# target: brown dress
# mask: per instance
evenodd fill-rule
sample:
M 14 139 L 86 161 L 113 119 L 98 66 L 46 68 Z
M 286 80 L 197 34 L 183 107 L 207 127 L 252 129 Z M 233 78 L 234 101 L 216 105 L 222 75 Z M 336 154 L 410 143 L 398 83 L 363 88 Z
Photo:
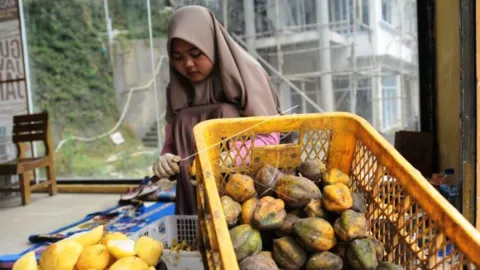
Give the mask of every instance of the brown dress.
M 199 106 L 184 109 L 178 113 L 173 125 L 173 140 L 174 150 L 176 154 L 182 157 L 189 157 L 195 153 L 195 142 L 193 132 L 193 127 L 198 123 L 206 120 L 220 118 L 234 118 L 240 116 L 238 109 L 233 105 L 225 103 L 212 104 Z M 191 215 L 197 213 L 197 206 L 195 189 L 190 180 L 189 169 L 196 157 L 191 158 L 180 163 L 180 172 L 177 176 L 176 197 L 176 206 L 175 215 Z

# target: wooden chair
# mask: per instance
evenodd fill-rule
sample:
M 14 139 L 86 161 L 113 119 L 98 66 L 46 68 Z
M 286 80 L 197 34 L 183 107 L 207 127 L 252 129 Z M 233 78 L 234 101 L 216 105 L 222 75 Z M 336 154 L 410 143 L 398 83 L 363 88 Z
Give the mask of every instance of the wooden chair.
M 31 193 L 33 190 L 48 186 L 49 195 L 52 196 L 57 193 L 54 159 L 54 153 L 51 138 L 47 111 L 42 113 L 13 116 L 13 125 L 12 140 L 16 146 L 18 151 L 17 158 L 6 163 L 0 164 L 0 175 L 19 175 L 20 189 L 22 197 L 22 205 L 28 205 L 31 200 Z M 24 152 L 25 144 L 33 141 L 43 141 L 45 148 L 45 156 L 32 158 L 26 158 Z M 37 184 L 32 184 L 34 170 L 38 168 L 46 168 L 47 174 L 47 181 Z M 10 191 L 18 191 L 18 189 L 10 189 Z M 7 189 L 1 189 L 4 191 Z

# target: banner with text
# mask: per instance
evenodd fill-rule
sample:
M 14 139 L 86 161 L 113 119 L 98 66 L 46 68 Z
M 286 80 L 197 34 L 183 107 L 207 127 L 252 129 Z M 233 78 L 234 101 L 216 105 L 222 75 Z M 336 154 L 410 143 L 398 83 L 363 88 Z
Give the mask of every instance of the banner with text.
M 28 103 L 23 54 L 23 48 L 21 30 L 21 24 L 18 0 L 0 0 L 0 162 L 9 156 L 7 145 L 11 140 L 12 117 L 15 115 L 28 113 Z

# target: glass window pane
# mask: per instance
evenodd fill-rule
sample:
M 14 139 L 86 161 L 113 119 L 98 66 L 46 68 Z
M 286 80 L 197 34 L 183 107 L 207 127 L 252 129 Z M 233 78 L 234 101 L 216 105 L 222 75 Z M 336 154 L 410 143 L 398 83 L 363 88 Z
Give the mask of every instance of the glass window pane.
M 372 102 L 372 88 L 371 81 L 373 81 L 369 78 L 363 78 L 358 80 L 358 87 L 356 103 L 356 110 L 357 114 L 361 116 L 371 123 L 372 123 L 373 119 L 373 114 L 372 116 L 373 111 Z
M 57 173 L 59 178 L 141 178 L 151 174 L 151 166 L 162 148 L 164 140 L 165 89 L 169 82 L 169 66 L 166 50 L 166 31 L 171 13 L 180 7 L 193 4 L 208 7 L 244 49 L 260 51 L 262 60 L 270 65 L 263 65 L 279 85 L 288 81 L 298 86 L 304 81 L 307 95 L 324 111 L 346 111 L 362 116 L 387 137 L 399 129 L 417 130 L 419 126 L 419 107 L 416 13 L 416 1 L 410 0 L 399 1 L 387 0 L 370 1 L 334 0 L 325 1 L 309 0 L 276 1 L 254 0 L 252 10 L 246 10 L 243 1 L 197 0 L 168 1 L 150 0 L 152 29 L 148 27 L 147 1 L 117 0 L 99 1 L 93 0 L 43 1 L 23 0 L 24 6 L 30 76 L 35 111 L 46 109 L 51 113 L 53 137 L 56 150 Z M 292 88 L 289 94 L 281 95 L 280 102 L 299 106 L 299 112 L 314 112 L 318 111 Z M 246 29 L 255 29 L 247 37 Z M 151 30 L 153 40 L 151 48 L 149 36 Z M 250 49 L 244 44 L 255 44 Z
M 48 110 L 50 113 L 55 151 L 57 178 L 141 178 L 152 174 L 151 166 L 158 155 L 159 147 L 163 140 L 162 133 L 159 142 L 157 136 L 155 107 L 158 107 L 161 113 L 165 107 L 164 100 L 164 84 L 167 62 L 160 52 L 164 44 L 167 25 L 171 12 L 164 5 L 164 1 L 151 0 L 152 20 L 152 35 L 156 53 L 153 57 L 156 66 L 164 65 L 157 72 L 157 88 L 153 90 L 152 75 L 147 6 L 146 1 L 109 0 L 105 6 L 103 1 L 88 0 L 84 1 L 56 1 L 53 9 L 53 1 L 24 1 L 24 8 L 30 63 L 30 72 L 35 111 Z M 158 100 L 155 99 L 154 90 L 158 91 Z M 160 131 L 165 123 L 160 121 Z

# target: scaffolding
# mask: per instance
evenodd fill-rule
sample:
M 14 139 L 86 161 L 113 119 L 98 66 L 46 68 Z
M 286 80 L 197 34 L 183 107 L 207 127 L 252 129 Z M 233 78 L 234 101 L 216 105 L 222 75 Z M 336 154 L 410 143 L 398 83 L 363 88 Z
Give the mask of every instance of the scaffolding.
M 412 0 L 245 0 L 241 1 L 227 0 L 178 0 L 170 2 L 174 9 L 187 5 L 202 5 L 210 8 L 236 40 L 241 45 L 265 67 L 278 90 L 283 109 L 298 105 L 301 113 L 332 111 L 346 111 L 355 113 L 365 118 L 384 134 L 390 134 L 399 129 L 418 129 L 419 110 L 418 105 L 418 72 L 416 34 L 416 1 Z M 394 86 L 388 85 L 391 81 L 395 82 Z

